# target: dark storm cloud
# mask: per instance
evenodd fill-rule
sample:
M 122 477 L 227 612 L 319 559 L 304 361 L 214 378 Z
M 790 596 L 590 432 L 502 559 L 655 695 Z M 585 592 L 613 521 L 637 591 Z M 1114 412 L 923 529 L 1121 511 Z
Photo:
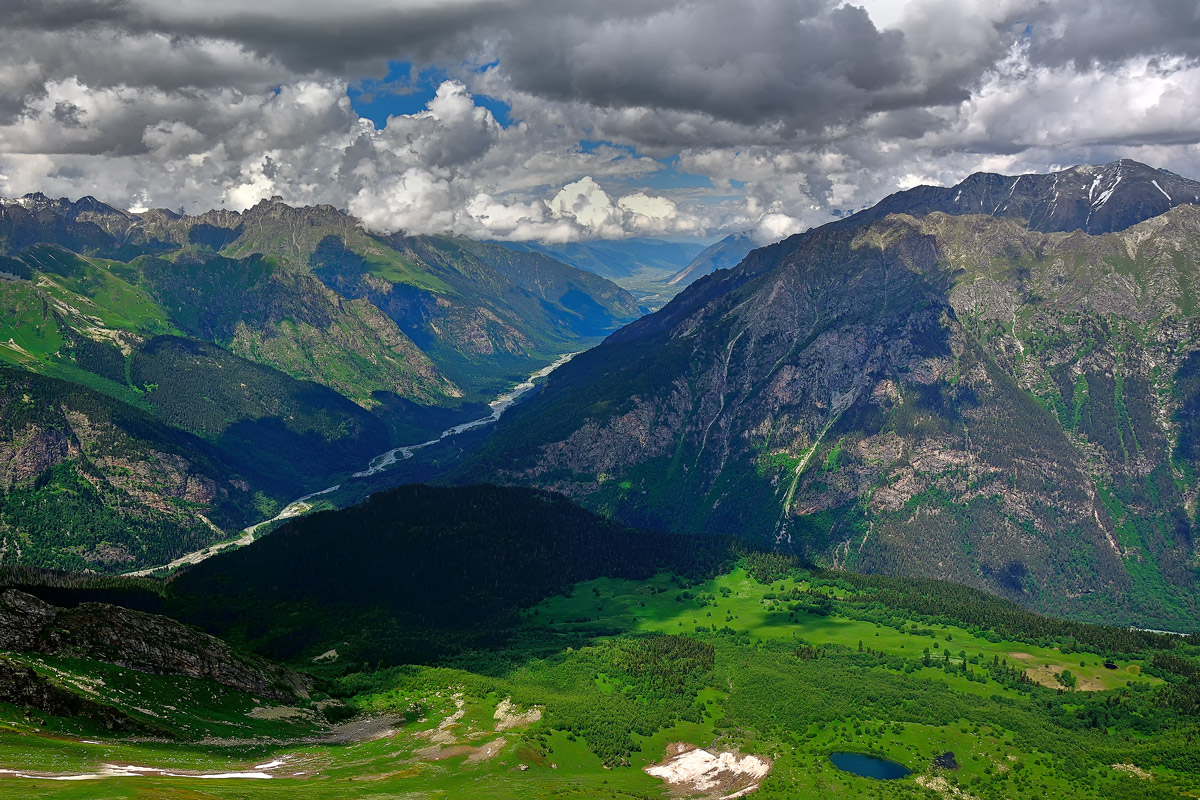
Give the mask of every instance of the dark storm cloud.
M 771 2 L 733 3 L 716 0 L 665 9 L 643 20 L 607 23 L 598 29 L 584 21 L 561 17 L 534 21 L 531 27 L 501 43 L 499 58 L 515 89 L 544 97 L 585 101 L 601 107 L 641 107 L 710 114 L 716 118 L 746 124 L 780 122 L 789 127 L 812 128 L 851 121 L 870 109 L 879 93 L 904 84 L 908 72 L 903 53 L 903 38 L 898 32 L 880 33 L 862 9 L 819 2 Z
M 422 63 L 500 60 L 513 89 L 552 99 L 569 99 L 612 108 L 641 107 L 703 113 L 720 119 L 749 124 L 780 122 L 793 129 L 849 122 L 879 105 L 895 105 L 908 74 L 902 34 L 878 31 L 864 10 L 824 0 L 756 0 L 752 2 L 647 0 L 604 3 L 527 0 L 446 3 L 419 7 L 378 8 L 368 4 L 344 4 L 335 16 L 315 5 L 259 3 L 247 11 L 232 5 L 226 9 L 133 0 L 102 2 L 18 0 L 6 24 L 34 32 L 115 30 L 130 34 L 161 34 L 181 41 L 212 40 L 232 43 L 297 73 L 361 77 L 364 69 L 379 73 L 388 59 Z M 129 75 L 151 84 L 150 66 L 127 65 Z
M 61 125 L 73 127 L 77 127 L 81 125 L 81 116 L 84 110 L 72 103 L 64 101 L 59 101 L 55 106 L 52 113 L 55 122 Z
M 1194 99 L 1200 92 L 1200 16 L 1193 0 L 862 0 L 870 12 L 838 0 L 82 0 L 0 0 L 0 190 L 93 194 L 136 204 L 244 207 L 270 195 L 368 210 L 379 229 L 456 230 L 469 235 L 570 238 L 625 233 L 747 230 L 780 236 L 918 182 L 951 182 L 978 168 L 1025 171 L 1122 154 L 1187 172 L 1200 161 Z M 393 117 L 384 128 L 358 117 L 346 87 L 370 78 L 381 91 L 392 60 L 441 69 L 449 76 L 424 112 Z M 680 168 L 710 177 L 720 202 L 704 202 L 704 188 L 650 190 L 636 182 L 664 166 L 646 157 L 678 156 Z M 499 98 L 510 107 L 504 126 L 489 116 L 478 95 Z M 583 148 L 580 140 L 608 140 L 618 147 Z
M 1073 63 L 1076 68 L 1086 69 L 1098 64 L 1111 65 L 1136 56 L 1148 55 L 1180 56 L 1193 59 L 1200 57 L 1200 3 L 1195 0 L 1062 0 L 1062 2 L 1038 4 L 1029 15 L 1032 26 L 1031 54 L 1035 60 L 1047 64 Z
M 616 0 L 606 3 L 560 0 L 462 0 L 458 2 L 382 4 L 351 0 L 335 6 L 313 0 L 236 3 L 224 0 L 4 0 L 6 28 L 43 34 L 164 36 L 193 57 L 169 60 L 122 61 L 120 48 L 104 48 L 116 63 L 110 70 L 97 65 L 97 78 L 114 72 L 132 85 L 217 85 L 236 82 L 237 63 L 215 61 L 194 44 L 199 41 L 228 42 L 294 75 L 328 74 L 351 79 L 384 72 L 387 60 L 409 60 L 419 64 L 499 61 L 511 89 L 548 99 L 580 101 L 604 108 L 643 108 L 702 114 L 743 125 L 777 124 L 793 132 L 852 122 L 874 112 L 960 103 L 1028 23 L 1032 28 L 1031 57 L 1036 63 L 1088 65 L 1118 61 L 1139 54 L 1200 56 L 1200 17 L 1196 0 L 1076 0 L 1015 2 L 993 20 L 972 12 L 978 4 L 928 1 L 912 4 L 918 20 L 901 31 L 879 31 L 863 9 L 829 0 Z M 50 74 L 77 67 L 80 41 L 58 53 L 46 40 L 41 48 Z M 270 72 L 262 62 L 254 72 Z
M 3 15 L 5 25 L 11 28 L 22 28 L 40 30 L 65 30 L 90 24 L 122 22 L 128 11 L 128 3 L 124 0 L 5 0 L 0 5 L 0 11 Z

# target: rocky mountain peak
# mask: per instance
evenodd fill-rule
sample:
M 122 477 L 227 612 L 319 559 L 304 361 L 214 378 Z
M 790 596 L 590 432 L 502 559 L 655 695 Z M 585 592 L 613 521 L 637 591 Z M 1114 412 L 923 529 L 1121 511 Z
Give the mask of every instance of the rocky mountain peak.
M 937 211 L 955 215 L 976 214 L 1021 219 L 1032 229 L 1043 232 L 1062 232 L 1081 230 L 1093 235 L 1123 230 L 1181 204 L 1200 204 L 1200 183 L 1129 159 L 1101 165 L 1081 165 L 1048 174 L 1026 174 L 1011 176 L 982 172 L 972 174 L 957 185 L 949 187 L 920 186 L 888 196 L 876 206 L 831 224 L 857 226 L 875 221 L 893 213 L 906 213 L 920 216 Z

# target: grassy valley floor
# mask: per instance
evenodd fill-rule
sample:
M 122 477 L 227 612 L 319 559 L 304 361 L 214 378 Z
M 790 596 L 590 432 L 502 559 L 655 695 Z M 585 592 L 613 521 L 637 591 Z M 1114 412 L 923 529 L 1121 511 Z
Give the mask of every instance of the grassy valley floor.
M 1100 647 L 1101 629 L 1087 642 L 1032 635 L 1008 637 L 872 602 L 873 589 L 855 581 L 750 561 L 712 580 L 696 582 L 664 574 L 647 581 L 592 579 L 522 612 L 503 645 L 458 655 L 437 666 L 347 665 L 336 647 L 306 662 L 323 687 L 359 713 L 338 725 L 319 701 L 298 709 L 270 706 L 229 690 L 211 692 L 153 676 L 137 676 L 141 691 L 116 667 L 101 675 L 84 663 L 23 656 L 41 672 L 90 685 L 89 694 L 146 722 L 175 726 L 176 742 L 160 736 L 121 737 L 68 720 L 39 718 L 13 706 L 0 706 L 0 796 L 62 798 L 548 798 L 724 797 L 757 787 L 757 798 L 1175 798 L 1200 796 L 1199 712 L 1187 699 L 1200 669 L 1200 649 L 1192 637 L 1166 649 L 1120 653 Z M 674 790 L 645 769 L 693 746 L 726 758 L 725 766 L 769 765 L 766 776 L 728 769 Z M 871 754 L 902 763 L 912 775 L 883 782 L 840 771 L 827 758 L 835 750 Z

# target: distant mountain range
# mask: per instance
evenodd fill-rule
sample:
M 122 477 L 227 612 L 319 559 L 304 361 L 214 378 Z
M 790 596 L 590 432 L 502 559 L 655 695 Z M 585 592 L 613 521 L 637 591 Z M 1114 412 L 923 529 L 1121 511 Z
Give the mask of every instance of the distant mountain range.
M 1198 612 L 1200 562 L 1195 514 L 1200 457 L 1195 428 L 1200 412 L 1200 184 L 1133 161 L 1035 176 L 974 175 L 952 188 L 919 187 L 890 197 L 874 208 L 750 253 L 738 266 L 697 280 L 663 309 L 626 327 L 555 373 L 541 393 L 506 419 L 462 476 L 553 488 L 622 521 L 667 530 L 734 534 L 773 544 L 819 563 L 863 571 L 938 577 L 990 590 L 1037 609 L 1160 627 Z
M 329 206 L 293 208 L 275 199 L 240 213 L 219 210 L 188 217 L 157 209 L 136 215 L 87 197 L 74 202 L 33 194 L 0 205 L 0 507 L 0 562 L 113 570 L 159 563 L 271 515 L 279 503 L 330 483 L 395 444 L 422 441 L 454 421 L 479 416 L 480 403 L 565 352 L 583 349 L 641 313 L 634 297 L 608 280 L 544 256 L 449 236 L 372 236 L 353 218 Z
M 546 244 L 535 242 L 504 242 L 499 244 L 516 251 L 541 253 L 580 269 L 614 280 L 632 277 L 646 271 L 672 274 L 690 264 L 705 248 L 701 244 L 644 238 L 632 238 L 624 240 L 576 242 L 561 244 Z

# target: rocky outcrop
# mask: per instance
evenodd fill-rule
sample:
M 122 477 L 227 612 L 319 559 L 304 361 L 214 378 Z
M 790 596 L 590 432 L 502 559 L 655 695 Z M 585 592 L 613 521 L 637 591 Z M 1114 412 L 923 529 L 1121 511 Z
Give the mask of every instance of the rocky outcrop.
M 309 681 L 292 671 L 259 658 L 238 653 L 220 640 L 168 618 L 100 603 L 84 603 L 70 610 L 53 606 L 19 590 L 9 589 L 0 593 L 0 650 L 89 658 L 115 664 L 148 673 L 207 678 L 263 698 L 286 702 L 308 697 Z
M 5 492 L 13 486 L 33 479 L 54 466 L 79 453 L 78 444 L 62 430 L 46 429 L 30 422 L 7 441 L 0 441 L 0 492 Z
M 0 655 L 0 696 L 4 701 L 24 711 L 26 718 L 32 720 L 34 712 L 63 718 L 95 720 L 110 730 L 160 736 L 169 735 L 168 731 L 150 726 L 129 716 L 117 708 L 88 699 L 38 674 L 34 669 Z

